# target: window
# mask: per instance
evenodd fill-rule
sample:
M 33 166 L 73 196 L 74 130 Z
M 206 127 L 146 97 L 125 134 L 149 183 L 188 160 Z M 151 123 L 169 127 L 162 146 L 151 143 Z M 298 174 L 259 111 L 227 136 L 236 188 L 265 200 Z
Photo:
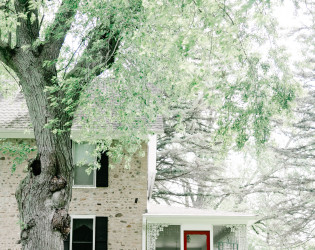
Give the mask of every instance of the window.
M 86 144 L 78 144 L 73 142 L 73 161 L 75 166 L 74 175 L 74 187 L 108 187 L 108 157 L 106 153 L 107 152 L 103 152 L 98 160 L 101 166 L 101 168 L 97 170 L 92 170 L 92 172 L 88 175 L 86 171 L 89 167 L 89 166 L 95 162 L 95 158 L 93 157 L 92 153 L 96 146 L 85 143 Z
M 67 238 L 64 242 L 64 250 L 107 250 L 107 239 L 108 217 L 102 217 L 85 215 L 83 216 L 71 216 L 71 231 Z
M 181 229 L 180 225 L 169 225 L 168 227 L 164 227 L 162 232 L 161 230 L 160 232 L 157 239 L 156 240 L 156 250 L 161 250 L 180 249 L 181 242 L 180 239 L 180 233 Z

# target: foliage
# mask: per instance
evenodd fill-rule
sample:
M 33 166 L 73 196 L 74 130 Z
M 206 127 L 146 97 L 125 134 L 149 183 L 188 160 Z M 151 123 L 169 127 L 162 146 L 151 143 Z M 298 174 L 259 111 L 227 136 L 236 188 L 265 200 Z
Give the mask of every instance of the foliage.
M 270 137 L 270 123 L 275 114 L 281 113 L 286 114 L 291 107 L 297 89 L 290 70 L 285 63 L 288 59 L 284 49 L 278 45 L 275 20 L 270 13 L 271 9 L 262 2 L 225 1 L 225 4 L 215 1 L 208 1 L 206 7 L 203 2 L 198 2 L 202 7 L 195 6 L 193 2 L 176 9 L 166 6 L 173 13 L 178 13 L 176 18 L 186 11 L 192 13 L 195 18 L 189 20 L 185 27 L 177 27 L 176 38 L 172 47 L 163 55 L 168 38 L 166 34 L 160 50 L 152 49 L 150 56 L 143 57 L 142 62 L 152 57 L 153 51 L 157 51 L 153 66 L 156 67 L 157 63 L 170 57 L 184 59 L 182 65 L 184 72 L 180 71 L 174 80 L 180 90 L 176 89 L 177 93 L 185 93 L 185 83 L 190 83 L 186 91 L 190 94 L 190 98 L 182 98 L 176 97 L 176 101 L 170 103 L 168 113 L 164 113 L 164 134 L 159 137 L 158 146 L 158 163 L 157 184 L 153 196 L 157 199 L 181 201 L 187 205 L 204 206 L 205 200 L 224 197 L 225 189 L 230 180 L 222 178 L 219 173 L 225 169 L 221 160 L 231 147 L 243 148 L 246 143 L 255 142 L 257 151 L 261 150 Z M 148 24 L 156 23 L 157 28 L 161 24 L 176 28 L 179 24 L 172 21 L 170 13 L 166 18 L 161 14 Z M 154 47 L 163 34 L 158 34 L 154 41 L 149 35 L 149 46 Z M 148 74 L 153 75 L 154 68 L 148 63 L 146 67 Z M 172 68 L 160 66 L 162 70 L 167 72 L 161 76 L 169 75 L 168 70 L 176 71 Z M 184 55 L 180 56 L 176 54 L 177 49 L 185 51 Z M 169 191 L 176 186 L 178 191 Z M 192 39 L 186 34 L 193 34 Z M 192 200 L 187 204 L 187 197 Z M 185 30 L 182 36 L 180 30 Z M 164 7 L 164 1 L 160 8 Z M 159 55 L 164 56 L 161 60 Z
M 244 194 L 249 196 L 242 202 L 254 204 L 259 207 L 259 212 L 262 216 L 261 220 L 254 225 L 255 230 L 262 239 L 266 240 L 267 245 L 275 247 L 286 248 L 294 247 L 302 249 L 314 248 L 314 217 L 313 213 L 314 199 L 313 195 L 314 189 L 314 112 L 315 108 L 314 77 L 314 7 L 314 3 L 307 1 L 297 10 L 305 15 L 301 26 L 294 27 L 290 34 L 301 44 L 301 55 L 299 62 L 296 66 L 296 76 L 303 84 L 303 93 L 301 97 L 297 99 L 297 105 L 294 109 L 291 119 L 287 121 L 280 118 L 276 119 L 272 124 L 274 137 L 274 142 L 269 144 L 264 155 L 258 158 L 258 165 L 256 171 L 249 180 L 245 181 L 240 187 L 240 195 L 244 197 Z
M 30 22 L 40 21 L 39 37 L 30 44 L 23 45 L 25 50 L 42 46 L 52 39 L 57 39 L 65 34 L 62 26 L 54 28 L 58 20 L 62 25 L 64 21 L 60 15 L 68 8 L 77 14 L 71 14 L 71 27 L 66 23 L 68 34 L 57 59 L 43 61 L 43 68 L 57 67 L 57 77 L 51 80 L 55 83 L 46 87 L 51 106 L 57 110 L 62 110 L 71 118 L 80 102 L 77 97 L 86 88 L 90 88 L 91 83 L 105 82 L 106 87 L 112 90 L 100 89 L 100 95 L 93 98 L 107 108 L 112 101 L 113 91 L 119 99 L 118 111 L 106 112 L 100 123 L 117 121 L 121 124 L 120 131 L 126 132 L 124 147 L 139 143 L 139 134 L 144 134 L 147 126 L 155 120 L 158 113 L 167 113 L 169 106 L 174 104 L 181 95 L 193 99 L 196 93 L 201 92 L 208 103 L 217 110 L 215 139 L 228 145 L 231 141 L 235 141 L 240 148 L 253 136 L 259 145 L 268 140 L 270 118 L 276 113 L 289 108 L 294 96 L 295 88 L 291 81 L 292 77 L 283 62 L 287 59 L 270 46 L 263 54 L 260 49 L 253 49 L 258 46 L 266 46 L 266 41 L 274 42 L 275 31 L 271 29 L 273 21 L 271 16 L 268 2 L 242 1 L 142 1 L 111 1 L 107 2 L 95 1 L 65 1 L 61 11 L 55 1 L 29 2 L 29 12 L 18 17 L 12 13 L 12 1 L 4 2 L 1 12 L 5 20 L 2 24 L 2 40 L 15 47 L 14 31 L 18 24 L 18 18 L 26 19 L 31 15 Z M 61 118 L 56 117 L 46 126 L 56 133 L 61 133 L 71 127 L 72 121 L 67 121 L 60 128 Z M 108 66 L 113 70 L 109 73 L 115 80 L 109 81 L 100 75 Z M 45 14 L 47 9 L 51 10 L 57 19 L 52 19 L 53 15 Z M 115 150 L 122 153 L 118 146 Z
M 313 194 L 314 190 L 314 86 L 314 5 L 311 1 L 297 2 L 297 11 L 301 16 L 301 10 L 306 12 L 302 25 L 295 28 L 291 33 L 303 48 L 299 58 L 299 63 L 292 74 L 296 80 L 304 83 L 303 90 L 293 107 L 293 112 L 288 116 L 276 116 L 270 117 L 266 136 L 267 142 L 257 150 L 252 144 L 253 140 L 248 136 L 248 145 L 244 145 L 243 153 L 230 153 L 230 162 L 226 161 L 215 165 L 210 161 L 205 169 L 199 168 L 195 161 L 196 157 L 205 149 L 202 142 L 212 140 L 210 135 L 216 129 L 215 122 L 199 114 L 206 114 L 210 117 L 216 117 L 222 110 L 216 110 L 214 106 L 207 106 L 203 104 L 183 101 L 172 107 L 170 115 L 165 117 L 165 134 L 160 137 L 159 148 L 157 182 L 154 197 L 159 203 L 162 199 L 167 202 L 179 202 L 189 206 L 208 206 L 227 210 L 256 212 L 262 218 L 252 226 L 249 249 L 314 249 L 314 218 L 313 214 L 314 200 Z M 219 154 L 215 151 L 222 146 L 208 143 L 206 156 L 214 160 Z M 285 102 L 292 97 L 287 96 L 288 99 L 282 98 L 282 106 L 286 106 Z M 246 114 L 240 122 L 247 123 Z M 187 153 L 195 156 L 188 160 Z M 263 118 L 257 125 L 263 124 Z M 296 53 L 299 47 L 295 45 Z M 204 159 L 200 154 L 199 160 Z M 286 43 L 291 39 L 286 38 Z M 181 125 L 181 129 L 175 129 Z
M 168 98 L 169 105 L 176 104 L 181 94 L 188 95 L 191 99 L 195 98 L 196 93 L 202 93 L 207 103 L 217 110 L 216 125 L 216 139 L 225 143 L 236 140 L 238 146 L 242 147 L 250 137 L 254 137 L 259 145 L 263 143 L 268 139 L 268 129 L 270 117 L 276 112 L 289 108 L 289 104 L 294 98 L 294 87 L 290 73 L 284 66 L 285 57 L 275 52 L 274 48 L 270 48 L 264 56 L 256 46 L 263 46 L 268 39 L 266 35 L 273 32 L 269 30 L 272 20 L 262 16 L 269 10 L 265 3 L 250 4 L 240 1 L 231 1 L 223 3 L 212 1 L 190 1 L 175 4 L 165 1 L 154 3 L 150 2 L 144 5 L 148 16 L 145 23 L 125 45 L 138 56 L 131 53 L 132 57 L 124 57 L 137 67 L 130 67 L 129 81 L 136 75 L 145 75 L 141 80 L 155 84 Z M 153 14 L 158 7 L 159 15 Z M 250 32 L 254 29 L 255 33 Z
M 303 20 L 303 25 L 295 28 L 290 34 L 300 43 L 302 51 L 301 57 L 298 58 L 299 62 L 295 68 L 295 78 L 303 82 L 303 92 L 297 101 L 290 118 L 286 119 L 282 117 L 273 118 L 271 125 L 272 140 L 266 144 L 263 151 L 258 155 L 250 148 L 246 148 L 247 162 L 242 162 L 240 166 L 236 166 L 236 171 L 227 188 L 222 193 L 222 199 L 212 199 L 212 204 L 216 204 L 222 209 L 232 207 L 239 210 L 250 209 L 260 215 L 261 219 L 253 225 L 252 239 L 255 249 L 314 249 L 314 217 L 313 213 L 314 201 L 313 193 L 314 189 L 314 99 L 314 12 L 310 7 L 313 3 L 306 1 L 304 7 L 299 12 L 306 11 L 306 16 Z M 231 174 L 224 174 L 223 178 L 231 177 Z
M 27 141 L 22 141 L 24 140 L 17 142 L 8 141 L 5 139 L 1 139 L 0 142 L 0 150 L 1 154 L 11 157 L 12 163 L 11 171 L 13 172 L 15 171 L 17 166 L 23 163 L 25 163 L 25 161 L 29 159 L 29 157 L 30 153 L 35 151 L 37 147 L 30 145 L 31 144 Z
M 9 98 L 13 96 L 17 93 L 18 89 L 17 78 L 14 74 L 9 68 L 4 65 L 0 63 L 0 83 L 1 81 L 0 88 L 0 100 L 3 96 L 5 98 Z

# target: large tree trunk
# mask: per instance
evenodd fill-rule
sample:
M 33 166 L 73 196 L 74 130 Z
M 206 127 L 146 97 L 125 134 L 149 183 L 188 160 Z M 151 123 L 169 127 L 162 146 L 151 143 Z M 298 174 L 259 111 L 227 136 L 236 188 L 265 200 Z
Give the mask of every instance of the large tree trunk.
M 109 67 L 114 61 L 115 54 L 120 40 L 118 31 L 110 35 L 111 27 L 101 23 L 94 30 L 82 56 L 73 69 L 66 75 L 65 79 L 74 78 L 79 82 L 71 88 L 71 97 L 64 102 L 60 101 L 58 107 L 51 105 L 49 93 L 45 91 L 47 87 L 54 87 L 58 89 L 52 94 L 61 101 L 65 95 L 69 96 L 70 92 L 65 89 L 67 85 L 58 84 L 56 64 L 60 51 L 78 8 L 80 0 L 63 0 L 51 25 L 46 29 L 44 42 L 39 36 L 41 23 L 39 20 L 38 9 L 33 7 L 29 0 L 15 0 L 14 5 L 17 16 L 18 25 L 16 25 L 16 43 L 13 50 L 11 46 L 11 41 L 5 42 L 0 39 L 0 60 L 13 70 L 17 75 L 26 100 L 33 128 L 38 151 L 37 157 L 29 165 L 29 172 L 27 176 L 21 183 L 16 193 L 22 227 L 21 240 L 23 250 L 56 250 L 63 249 L 63 239 L 70 231 L 70 218 L 68 214 L 69 203 L 71 199 L 71 193 L 73 174 L 70 133 L 69 129 L 73 119 L 73 115 L 82 90 L 87 83 L 92 81 L 97 75 L 101 74 L 105 66 Z M 53 129 L 46 126 L 51 121 L 55 121 Z M 86 75 L 87 67 L 93 74 Z M 101 39 L 103 46 L 98 46 Z M 90 62 L 91 55 L 95 56 Z M 66 101 L 72 100 L 71 105 Z M 138 13 L 138 7 L 134 10 Z
M 58 141 L 50 140 L 52 136 L 44 135 L 49 142 L 42 145 L 38 145 L 39 149 L 38 156 L 30 164 L 29 173 L 26 178 L 22 181 L 16 193 L 22 226 L 21 237 L 22 249 L 63 249 L 63 243 L 62 239 L 70 232 L 70 222 L 68 214 L 69 203 L 71 196 L 71 186 L 72 180 L 71 171 L 61 171 L 71 165 L 70 139 L 68 135 L 63 138 L 54 138 Z
M 35 250 L 56 250 L 63 249 L 63 238 L 70 232 L 70 218 L 68 214 L 69 203 L 71 198 L 72 170 L 72 161 L 70 132 L 63 128 L 63 123 L 68 121 L 63 120 L 66 115 L 58 112 L 58 110 L 51 107 L 49 101 L 48 94 L 44 91 L 45 87 L 53 84 L 51 81 L 54 70 L 42 68 L 42 63 L 31 50 L 27 51 L 20 50 L 14 55 L 11 65 L 19 77 L 20 81 L 27 104 L 33 127 L 38 152 L 37 157 L 29 163 L 29 173 L 21 183 L 16 193 L 20 216 L 20 220 L 22 224 L 21 239 L 22 249 L 26 250 L 30 249 Z M 44 127 L 50 120 L 56 118 L 60 119 L 59 129 L 64 129 L 63 133 L 52 133 L 52 130 Z

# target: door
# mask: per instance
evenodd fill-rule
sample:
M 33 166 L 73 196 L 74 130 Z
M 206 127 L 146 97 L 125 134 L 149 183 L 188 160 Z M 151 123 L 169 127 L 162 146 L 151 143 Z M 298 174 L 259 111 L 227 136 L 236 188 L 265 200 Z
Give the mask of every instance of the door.
M 184 231 L 184 250 L 210 250 L 210 231 Z

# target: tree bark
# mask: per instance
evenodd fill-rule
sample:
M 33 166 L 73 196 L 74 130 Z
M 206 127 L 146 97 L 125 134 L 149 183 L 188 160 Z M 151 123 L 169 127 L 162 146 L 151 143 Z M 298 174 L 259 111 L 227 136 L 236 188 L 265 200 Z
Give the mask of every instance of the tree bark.
M 42 66 L 42 61 L 34 54 L 32 50 L 21 50 L 17 49 L 9 65 L 15 70 L 19 78 L 27 104 L 33 127 L 38 151 L 36 158 L 29 162 L 29 172 L 26 177 L 20 184 L 16 194 L 22 227 L 21 236 L 22 250 L 40 249 L 55 250 L 63 249 L 63 238 L 70 232 L 70 218 L 68 214 L 69 203 L 71 199 L 72 169 L 73 170 L 71 148 L 70 131 L 65 129 L 63 133 L 57 134 L 53 133 L 51 129 L 46 128 L 45 125 L 52 119 L 57 118 L 61 120 L 59 129 L 63 129 L 63 123 L 68 122 L 60 119 L 67 117 L 62 109 L 57 110 L 50 106 L 48 95 L 45 91 L 45 86 L 50 86 L 53 84 L 51 74 L 51 69 L 47 70 Z

